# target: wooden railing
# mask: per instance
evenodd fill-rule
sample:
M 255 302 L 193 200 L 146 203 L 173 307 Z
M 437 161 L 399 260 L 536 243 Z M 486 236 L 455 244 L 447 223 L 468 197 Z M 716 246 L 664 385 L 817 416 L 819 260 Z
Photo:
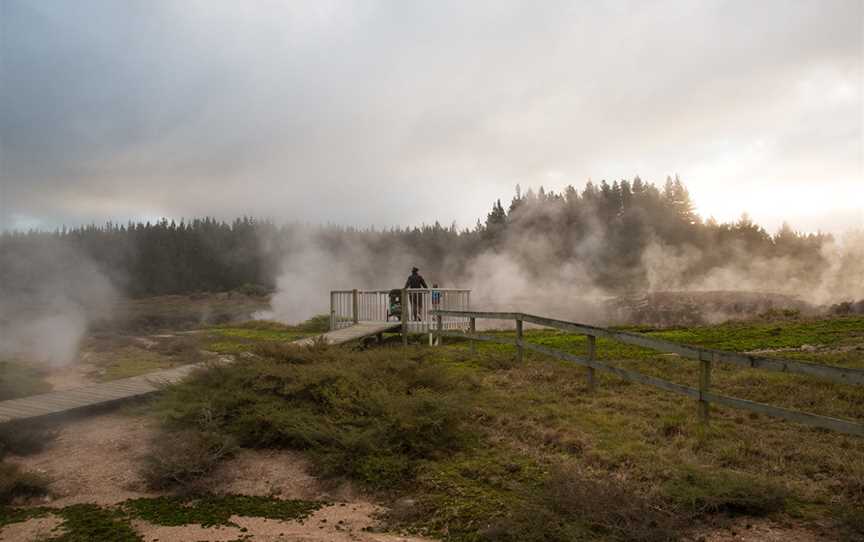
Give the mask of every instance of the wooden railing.
M 400 322 L 404 333 L 431 333 L 436 322 L 431 313 L 434 309 L 463 310 L 470 309 L 470 290 L 450 288 L 421 288 L 417 289 L 399 289 L 401 304 L 396 313 L 390 305 L 389 295 L 392 290 L 335 290 L 330 292 L 330 330 L 348 327 L 362 321 L 386 322 L 387 321 Z M 458 316 L 444 318 L 442 322 L 443 330 L 458 330 L 467 328 L 467 318 Z
M 437 319 L 446 316 L 461 316 L 469 319 L 468 333 L 456 333 L 438 329 L 434 332 L 440 345 L 440 337 L 469 338 L 474 349 L 474 340 L 487 341 L 516 346 L 517 360 L 522 361 L 524 349 L 587 367 L 588 390 L 595 388 L 595 371 L 606 371 L 626 380 L 647 385 L 696 399 L 700 423 L 707 424 L 709 416 L 709 404 L 713 403 L 775 417 L 810 426 L 864 437 L 864 424 L 851 421 L 798 411 L 718 394 L 710 391 L 712 366 L 718 362 L 735 364 L 744 367 L 786 373 L 805 375 L 843 384 L 864 386 L 864 370 L 831 366 L 799 361 L 770 358 L 684 345 L 635 333 L 614 330 L 515 312 L 493 312 L 438 310 L 433 312 Z M 698 361 L 700 365 L 699 387 L 695 388 L 607 364 L 596 359 L 596 341 L 598 337 L 614 340 L 622 343 L 672 354 Z M 524 341 L 523 326 L 524 322 L 588 336 L 587 356 L 580 356 Z M 476 334 L 476 319 L 513 320 L 516 325 L 515 340 Z

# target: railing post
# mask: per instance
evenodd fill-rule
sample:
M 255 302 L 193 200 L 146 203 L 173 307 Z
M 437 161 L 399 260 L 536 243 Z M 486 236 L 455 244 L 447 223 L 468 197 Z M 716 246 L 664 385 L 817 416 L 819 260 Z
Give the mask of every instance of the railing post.
M 408 302 L 409 304 L 407 289 L 403 288 L 401 294 L 401 304 L 402 308 L 401 317 L 401 324 L 402 332 L 403 346 L 407 347 L 408 343 L 408 317 L 409 313 Z
M 476 332 L 476 317 L 469 317 L 469 333 L 473 336 Z M 476 342 L 472 337 L 469 343 L 471 352 L 475 354 L 477 350 L 476 347 Z
M 711 360 L 700 359 L 700 373 L 699 386 L 700 398 L 698 402 L 698 420 L 701 425 L 706 426 L 709 420 L 709 402 L 703 398 L 703 394 L 708 392 L 710 387 L 712 364 Z
M 330 294 L 330 330 L 332 331 L 336 329 L 336 317 L 335 300 L 335 296 L 336 296 L 335 292 L 331 291 Z
M 359 293 L 357 289 L 353 289 L 352 294 L 352 318 L 354 323 L 357 324 L 359 321 Z
M 523 321 L 520 319 L 516 319 L 516 336 L 517 354 L 516 359 L 520 364 L 523 360 Z
M 587 335 L 587 348 L 588 360 L 592 362 L 596 360 L 596 337 L 592 335 Z M 587 388 L 589 392 L 594 392 L 596 383 L 595 378 L 595 371 L 594 367 L 587 367 Z
M 436 345 L 440 346 L 442 343 L 443 319 L 443 316 L 440 314 L 436 314 Z

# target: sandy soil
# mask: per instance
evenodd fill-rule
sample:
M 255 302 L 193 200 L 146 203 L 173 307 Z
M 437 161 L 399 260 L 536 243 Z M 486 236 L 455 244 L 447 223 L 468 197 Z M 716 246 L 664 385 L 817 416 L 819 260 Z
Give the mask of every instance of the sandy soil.
M 26 522 L 11 524 L 0 530 L 0 542 L 36 542 L 57 534 L 52 532 L 63 523 L 61 519 L 55 516 L 47 516 L 45 517 L 33 519 Z
M 309 542 L 344 541 L 377 542 L 419 542 L 423 539 L 368 532 L 376 523 L 374 516 L 382 509 L 360 497 L 348 485 L 332 488 L 323 486 L 309 472 L 308 463 L 295 452 L 243 450 L 219 469 L 208 484 L 214 491 L 240 494 L 277 496 L 283 498 L 327 500 L 336 503 L 320 510 L 303 522 L 289 522 L 259 518 L 236 517 L 232 519 L 239 527 L 221 527 L 203 528 L 197 525 L 166 527 L 136 521 L 136 527 L 146 541 L 233 540 L 240 538 L 256 541 L 289 540 Z M 8 458 L 26 469 L 44 473 L 51 479 L 52 497 L 42 504 L 57 508 L 78 503 L 113 505 L 130 498 L 158 496 L 147 491 L 138 473 L 140 458 L 155 430 L 144 417 L 107 413 L 68 420 L 60 425 L 56 440 L 46 450 L 30 456 Z M 58 518 L 48 517 L 10 525 L 0 530 L 0 541 L 38 540 L 59 524 Z
M 146 491 L 138 474 L 139 459 L 154 430 L 144 418 L 128 416 L 116 413 L 110 413 L 71 419 L 60 424 L 56 440 L 42 452 L 25 457 L 9 457 L 10 461 L 19 464 L 25 469 L 42 473 L 52 480 L 50 505 L 60 507 L 78 503 L 115 504 L 129 498 L 155 495 Z
M 206 540 L 210 542 L 217 542 L 235 540 L 246 535 L 253 541 L 352 542 L 422 542 L 429 539 L 370 532 L 376 523 L 370 518 L 381 509 L 369 503 L 356 502 L 337 504 L 323 508 L 301 522 L 276 520 L 235 516 L 230 519 L 239 527 L 218 527 L 204 528 L 193 525 L 174 527 L 166 527 L 150 525 L 145 522 L 136 522 L 135 526 L 146 542 L 185 542 L 191 540 Z
M 768 519 L 748 518 L 742 518 L 724 528 L 706 530 L 695 534 L 690 540 L 696 542 L 818 542 L 835 539 L 833 535 L 824 535 L 794 524 L 779 524 Z

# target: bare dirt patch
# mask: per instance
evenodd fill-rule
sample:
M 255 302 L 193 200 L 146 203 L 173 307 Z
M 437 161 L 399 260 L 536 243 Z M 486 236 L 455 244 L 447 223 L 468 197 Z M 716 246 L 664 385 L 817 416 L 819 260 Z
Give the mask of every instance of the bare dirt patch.
M 832 538 L 797 525 L 791 524 L 781 524 L 767 519 L 743 518 L 723 528 L 701 531 L 688 540 L 699 542 L 817 542 Z
M 319 481 L 309 473 L 309 464 L 301 455 L 293 452 L 272 450 L 240 450 L 233 458 L 220 466 L 213 478 L 213 486 L 221 492 L 237 494 L 270 496 L 286 499 L 317 500 L 321 499 L 334 500 L 350 500 L 353 496 L 348 488 L 338 489 L 328 491 L 323 488 Z
M 25 457 L 10 457 L 9 460 L 20 465 L 25 469 L 44 474 L 51 480 L 50 490 L 52 495 L 51 506 L 59 507 L 80 503 L 92 503 L 102 505 L 115 504 L 127 499 L 155 495 L 145 490 L 138 472 L 143 443 L 147 442 L 154 431 L 145 418 L 109 413 L 72 419 L 59 424 L 56 439 L 42 451 Z
M 203 527 L 199 525 L 161 526 L 141 521 L 132 523 L 146 541 L 233 540 L 240 538 L 257 541 L 288 540 L 315 542 L 335 541 L 384 542 L 419 542 L 424 539 L 370 532 L 378 523 L 374 516 L 383 511 L 380 507 L 356 496 L 349 484 L 333 487 L 323 485 L 309 473 L 309 465 L 299 454 L 287 451 L 261 450 L 241 450 L 217 470 L 207 488 L 211 492 L 269 496 L 287 499 L 324 500 L 336 503 L 323 508 L 301 522 L 245 517 L 231 518 L 238 527 L 224 526 Z M 139 473 L 141 458 L 156 431 L 146 417 L 115 413 L 106 413 L 67 420 L 59 425 L 56 440 L 42 451 L 25 457 L 9 457 L 10 461 L 50 477 L 52 497 L 44 504 L 57 508 L 80 503 L 92 503 L 104 506 L 115 505 L 131 498 L 154 497 L 161 494 L 146 490 Z M 0 541 L 36 540 L 43 538 L 62 522 L 58 517 L 50 516 L 10 525 L 0 531 Z
M 59 527 L 62 522 L 62 520 L 56 516 L 44 516 L 46 517 L 33 518 L 23 522 L 8 525 L 0 529 L 0 542 L 34 542 L 45 539 L 52 535 L 56 535 L 55 529 Z
M 230 521 L 238 526 L 218 526 L 205 528 L 198 525 L 175 526 L 169 527 L 153 525 L 142 521 L 135 521 L 133 525 L 146 542 L 183 542 L 191 540 L 207 540 L 213 542 L 235 540 L 241 537 L 245 540 L 266 542 L 273 541 L 328 542 L 423 542 L 430 539 L 372 532 L 376 524 L 373 517 L 382 510 L 376 505 L 363 501 L 350 503 L 338 503 L 321 509 L 302 521 L 285 521 L 261 518 L 233 516 Z

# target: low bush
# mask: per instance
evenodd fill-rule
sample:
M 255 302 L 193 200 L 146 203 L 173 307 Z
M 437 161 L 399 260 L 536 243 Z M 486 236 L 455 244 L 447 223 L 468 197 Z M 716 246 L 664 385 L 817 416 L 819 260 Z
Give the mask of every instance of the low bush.
M 784 509 L 787 498 L 787 492 L 779 486 L 757 478 L 726 470 L 719 470 L 712 472 L 705 472 L 691 468 L 685 470 L 682 475 L 666 483 L 663 489 L 668 497 L 689 511 L 699 515 L 705 514 L 722 513 L 733 515 L 764 516 Z
M 206 427 L 235 438 L 240 445 L 250 447 L 283 447 L 307 451 L 321 476 L 349 476 L 374 489 L 393 488 L 411 479 L 419 461 L 462 448 L 472 441 L 472 432 L 465 428 L 468 404 L 464 383 L 449 376 L 441 367 L 403 358 L 402 349 L 385 349 L 353 353 L 320 345 L 310 348 L 270 344 L 257 349 L 258 358 L 240 364 L 214 367 L 200 373 L 188 382 L 170 389 L 162 399 L 158 410 L 168 429 Z
M 144 458 L 141 474 L 148 487 L 155 490 L 162 490 L 172 488 L 189 489 L 213 471 L 223 459 L 231 455 L 235 449 L 234 438 L 214 432 L 195 429 L 163 432 L 152 440 L 147 453 Z
M 0 460 L 7 454 L 12 454 L 23 456 L 40 452 L 56 436 L 55 432 L 41 424 L 32 422 L 27 423 L 21 422 L 11 422 L 0 425 Z
M 677 540 L 682 526 L 680 520 L 665 504 L 637 494 L 623 482 L 613 479 L 595 479 L 587 476 L 570 466 L 559 465 L 553 468 L 544 484 L 521 508 L 517 514 L 503 519 L 481 532 L 484 539 L 502 542 L 560 542 L 580 540 L 597 540 L 639 542 L 661 542 Z
M 16 499 L 38 497 L 47 493 L 48 481 L 46 478 L 38 474 L 21 470 L 18 466 L 10 463 L 0 462 L 0 505 L 7 504 Z

